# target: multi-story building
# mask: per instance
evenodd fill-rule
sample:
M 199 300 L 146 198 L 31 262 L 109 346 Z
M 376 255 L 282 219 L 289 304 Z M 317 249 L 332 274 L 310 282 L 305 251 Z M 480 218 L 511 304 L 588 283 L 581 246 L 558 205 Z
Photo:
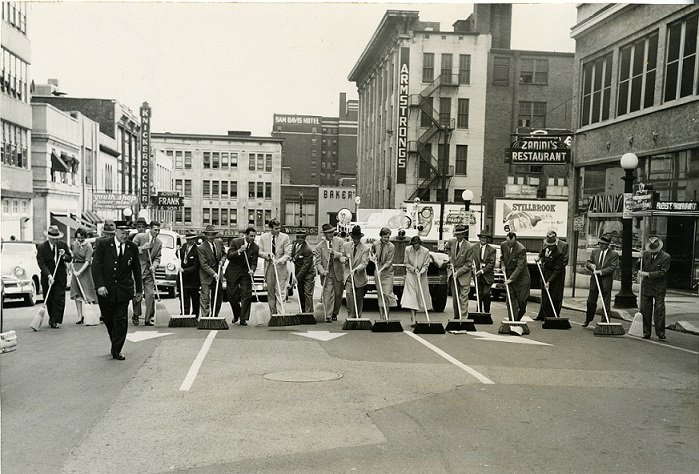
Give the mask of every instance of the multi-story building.
M 455 21 L 452 31 L 442 31 L 439 23 L 421 21 L 417 11 L 387 11 L 378 28 L 349 75 L 349 80 L 356 82 L 359 92 L 358 154 L 357 193 L 362 197 L 362 206 L 369 208 L 398 208 L 404 202 L 418 198 L 423 201 L 461 203 L 463 190 L 473 191 L 473 201 L 482 203 L 486 209 L 486 218 L 493 216 L 492 202 L 494 198 L 503 196 L 508 177 L 524 171 L 540 180 L 544 166 L 528 167 L 525 171 L 505 162 L 504 150 L 510 146 L 520 126 L 525 125 L 528 131 L 534 128 L 570 128 L 570 100 L 572 88 L 565 72 L 571 69 L 573 54 L 510 50 L 511 5 L 475 5 L 473 14 L 468 19 Z M 562 171 L 550 170 L 545 175 L 565 174 L 565 166 Z
M 183 233 L 186 229 L 203 230 L 205 226 L 212 225 L 224 235 L 236 235 L 252 224 L 259 230 L 264 230 L 272 218 L 280 218 L 281 172 L 282 139 L 251 136 L 250 132 L 229 131 L 227 135 L 206 135 L 179 133 L 151 133 L 151 145 L 157 161 L 162 154 L 173 162 L 172 177 L 175 191 L 179 191 L 184 198 L 184 208 L 175 212 L 173 229 Z
M 699 40 L 699 7 L 695 5 L 611 4 L 580 4 L 578 8 L 578 21 L 571 31 L 576 43 L 574 78 L 573 126 L 576 132 L 573 147 L 576 180 L 571 179 L 570 212 L 585 217 L 585 227 L 581 234 L 581 259 L 586 258 L 584 246 L 593 245 L 602 233 L 612 234 L 615 244 L 622 245 L 624 221 L 631 221 L 632 247 L 638 252 L 649 235 L 660 236 L 672 258 L 668 282 L 669 287 L 686 289 L 695 288 L 699 279 L 699 232 L 697 228 L 699 179 L 699 62 L 696 57 Z M 621 156 L 630 152 L 638 158 L 634 188 L 652 189 L 657 198 L 644 209 L 633 212 L 634 218 L 624 219 L 624 170 L 621 166 Z
M 32 240 L 34 233 L 32 179 L 31 161 L 29 152 L 31 140 L 32 116 L 32 109 L 29 103 L 29 84 L 28 67 L 31 62 L 31 43 L 27 36 L 26 10 L 27 6 L 26 2 L 1 2 L 2 14 L 1 32 L 2 68 L 0 110 L 0 118 L 2 131 L 1 164 L 1 182 L 2 214 L 1 235 L 3 239 L 15 238 L 22 240 Z
M 346 93 L 339 93 L 339 117 L 325 117 L 313 115 L 294 115 L 274 114 L 272 137 L 284 140 L 282 166 L 290 168 L 289 173 L 290 184 L 297 185 L 336 186 L 340 179 L 356 177 L 357 153 L 357 110 L 358 104 L 356 100 L 346 100 Z

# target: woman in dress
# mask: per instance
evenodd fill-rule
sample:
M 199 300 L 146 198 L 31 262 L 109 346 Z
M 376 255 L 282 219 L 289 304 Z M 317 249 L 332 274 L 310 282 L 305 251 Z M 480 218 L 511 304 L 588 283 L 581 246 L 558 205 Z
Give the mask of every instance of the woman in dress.
M 84 318 L 82 308 L 83 302 L 87 304 L 92 304 L 96 302 L 97 298 L 95 290 L 90 267 L 91 265 L 93 249 L 90 243 L 86 242 L 87 233 L 84 229 L 80 228 L 75 231 L 75 239 L 71 245 L 71 252 L 73 253 L 72 270 L 73 274 L 70 293 L 71 299 L 75 300 L 79 321 L 75 324 L 83 324 Z
M 416 313 L 432 309 L 431 298 L 429 292 L 427 273 L 431 258 L 428 249 L 422 246 L 421 240 L 419 236 L 413 236 L 410 241 L 410 245 L 406 247 L 405 251 L 404 262 L 406 270 L 405 284 L 401 301 L 401 306 L 411 310 L 411 327 L 415 326 Z M 427 307 L 426 309 L 423 304 L 423 297 Z
M 394 270 L 393 263 L 395 251 L 395 246 L 390 240 L 391 230 L 385 227 L 380 230 L 379 235 L 381 239 L 372 245 L 371 259 L 374 261 L 376 269 L 374 275 L 376 282 L 377 291 L 380 291 L 378 299 L 379 308 L 384 308 L 384 317 L 388 318 L 389 308 L 397 306 L 397 299 L 393 291 L 393 286 Z

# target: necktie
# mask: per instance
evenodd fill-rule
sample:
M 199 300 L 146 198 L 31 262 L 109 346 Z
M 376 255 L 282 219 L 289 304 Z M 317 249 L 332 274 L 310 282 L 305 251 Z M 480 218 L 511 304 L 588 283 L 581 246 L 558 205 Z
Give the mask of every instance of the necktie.
M 461 242 L 457 242 L 457 248 L 456 250 L 457 256 L 460 252 Z
M 120 259 L 123 255 L 123 244 L 120 244 L 119 249 L 118 256 Z
M 272 254 L 276 256 L 276 238 L 274 235 L 272 238 Z
M 333 267 L 333 257 L 330 242 L 328 241 L 326 241 L 329 254 L 329 269 L 332 269 Z
M 357 245 L 354 245 L 353 254 L 353 258 L 356 257 L 357 247 Z
M 381 246 L 379 256 L 379 263 L 383 262 L 382 261 L 383 252 L 385 244 L 383 243 L 381 243 Z
M 604 260 L 606 251 L 602 251 L 600 255 L 599 266 L 600 267 L 602 267 Z
M 484 261 L 485 257 L 485 254 L 486 246 L 483 246 L 481 250 L 481 261 Z

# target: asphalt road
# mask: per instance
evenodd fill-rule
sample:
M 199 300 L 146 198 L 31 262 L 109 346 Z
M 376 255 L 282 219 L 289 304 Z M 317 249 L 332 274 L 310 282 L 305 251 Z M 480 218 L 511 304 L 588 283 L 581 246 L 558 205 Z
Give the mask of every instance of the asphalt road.
M 699 462 L 698 405 L 699 337 L 669 331 L 666 344 L 625 337 L 600 337 L 581 327 L 583 313 L 564 312 L 574 327 L 569 330 L 543 330 L 538 322 L 529 322 L 529 336 L 503 336 L 496 334 L 506 311 L 502 302 L 492 304 L 494 324 L 468 334 L 416 335 L 409 331 L 409 311 L 395 311 L 407 332 L 342 331 L 342 322 L 281 328 L 231 326 L 229 331 L 131 326 L 123 363 L 111 359 L 105 326 L 78 326 L 74 303 L 68 299 L 64 326 L 33 332 L 28 325 L 40 306 L 26 309 L 10 303 L 5 308 L 5 330 L 17 330 L 18 350 L 0 356 L 2 473 L 321 472 L 694 472 Z M 430 315 L 446 323 L 451 316 L 451 300 L 445 312 Z M 368 302 L 365 317 L 378 318 L 376 303 Z M 163 300 L 170 313 L 177 313 L 178 300 Z M 535 316 L 539 306 L 531 303 L 528 315 Z M 221 313 L 231 320 L 230 306 Z

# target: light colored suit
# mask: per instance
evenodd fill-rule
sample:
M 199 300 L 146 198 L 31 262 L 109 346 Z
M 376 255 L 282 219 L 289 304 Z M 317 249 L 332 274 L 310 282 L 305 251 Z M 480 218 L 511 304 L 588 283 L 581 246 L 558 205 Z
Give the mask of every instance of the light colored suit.
M 259 249 L 259 257 L 264 258 L 264 264 L 265 280 L 267 285 L 268 303 L 271 314 L 278 314 L 283 313 L 283 302 L 286 298 L 286 294 L 289 277 L 286 264 L 291 258 L 291 241 L 288 234 L 280 232 L 275 239 L 275 253 L 272 252 L 272 236 L 271 232 L 267 232 L 259 237 L 258 243 Z M 273 263 L 267 259 L 271 256 L 276 260 L 276 275 Z M 277 285 L 277 274 L 279 281 Z
M 600 265 L 600 259 L 602 252 L 600 248 L 595 248 L 586 264 L 586 268 L 591 271 L 600 270 L 601 274 L 597 276 L 601 290 L 602 297 L 607 313 L 609 312 L 611 303 L 611 295 L 614 275 L 619 263 L 619 254 L 610 248 L 607 249 L 603 260 Z M 594 318 L 597 308 L 597 303 L 600 292 L 597 286 L 594 275 L 590 275 L 590 288 L 587 301 L 586 318 L 587 323 L 591 322 Z
M 218 317 L 220 311 L 222 300 L 222 282 L 214 278 L 218 274 L 222 259 L 225 257 L 224 250 L 223 241 L 217 238 L 213 240 L 213 251 L 212 248 L 212 243 L 206 240 L 199 245 L 197 249 L 200 263 L 199 273 L 201 285 L 200 304 L 201 309 L 200 313 L 201 317 L 209 317 L 211 312 L 211 295 L 213 291 L 215 298 L 213 316 Z
M 397 298 L 393 291 L 394 268 L 393 263 L 395 256 L 395 245 L 389 241 L 388 243 L 382 244 L 380 240 L 372 244 L 372 252 L 376 257 L 375 283 L 377 291 L 381 290 L 383 297 L 379 294 L 378 303 L 380 307 L 384 307 L 384 301 L 388 307 L 393 307 L 397 306 Z
M 448 270 L 448 275 L 452 277 L 451 286 L 451 290 L 454 291 L 454 281 L 452 273 L 456 272 L 456 285 L 458 289 L 458 300 L 453 298 L 454 311 L 455 319 L 464 318 L 468 318 L 468 308 L 473 259 L 473 246 L 465 239 L 461 240 L 460 246 L 457 238 L 448 241 L 445 247 L 446 252 L 449 256 L 452 266 Z
M 152 322 L 155 314 L 155 298 L 156 284 L 154 278 L 155 272 L 160 263 L 162 247 L 162 242 L 157 237 L 153 239 L 150 232 L 140 233 L 134 236 L 133 241 L 139 248 L 149 243 L 150 249 L 139 250 L 139 259 L 142 275 L 141 275 L 144 293 L 144 298 L 146 309 L 145 322 Z M 133 301 L 133 319 L 135 320 L 141 316 L 142 312 L 141 301 Z
M 366 269 L 369 259 L 370 248 L 366 244 L 359 242 L 355 248 L 354 243 L 350 241 L 345 243 L 342 248 L 342 252 L 347 258 L 343 268 L 343 276 L 345 284 L 345 289 L 347 297 L 347 306 L 351 318 L 358 318 L 362 315 L 364 295 L 364 288 L 368 281 Z
M 342 298 L 344 287 L 343 281 L 344 277 L 343 265 L 340 260 L 342 248 L 346 241 L 339 237 L 333 237 L 330 241 L 324 238 L 314 247 L 314 262 L 317 272 L 321 276 L 322 294 L 322 299 L 326 319 L 333 317 L 337 317 L 342 302 Z

